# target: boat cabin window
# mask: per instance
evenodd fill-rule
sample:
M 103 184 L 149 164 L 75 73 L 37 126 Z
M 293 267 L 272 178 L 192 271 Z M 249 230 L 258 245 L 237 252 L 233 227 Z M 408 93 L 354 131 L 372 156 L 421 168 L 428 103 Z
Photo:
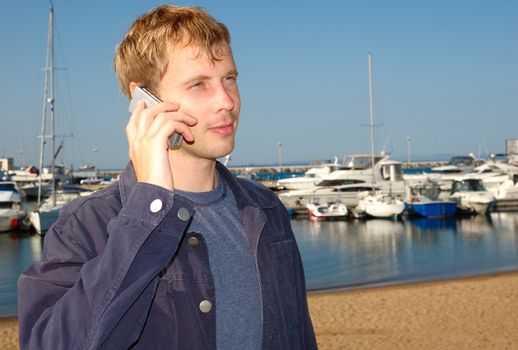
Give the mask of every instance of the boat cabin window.
M 3 183 L 5 184 L 0 184 L 0 191 L 15 191 L 15 189 L 14 184 L 8 183 Z
M 333 192 L 355 192 L 372 191 L 372 187 L 370 186 L 353 186 L 355 187 L 350 187 L 340 188 L 334 189 Z
M 363 183 L 365 181 L 359 180 L 337 179 L 338 180 L 324 180 L 318 183 L 317 182 L 317 186 L 325 187 L 338 186 L 344 185 L 351 184 Z
M 445 174 L 459 174 L 463 172 L 463 170 L 462 169 L 454 168 L 451 168 L 447 169 L 432 169 L 431 171 L 432 173 Z
M 475 160 L 471 157 L 467 156 L 456 156 L 452 157 L 448 163 L 448 164 L 453 165 L 473 165 L 474 161 Z
M 346 169 L 355 170 L 361 170 L 368 169 L 372 167 L 372 157 L 367 155 L 365 156 L 353 156 L 347 159 L 345 163 L 345 167 Z M 377 164 L 382 158 L 381 156 L 374 156 L 374 164 Z
M 485 191 L 485 189 L 481 181 L 477 180 L 466 180 L 462 181 L 455 181 L 452 186 L 452 193 L 457 192 L 466 192 L 479 191 L 477 192 Z

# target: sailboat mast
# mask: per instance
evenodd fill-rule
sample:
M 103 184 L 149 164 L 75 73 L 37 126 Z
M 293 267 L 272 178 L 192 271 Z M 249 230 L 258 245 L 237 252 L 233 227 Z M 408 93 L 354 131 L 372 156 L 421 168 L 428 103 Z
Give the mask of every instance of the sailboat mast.
M 52 186 L 52 190 L 53 206 L 56 206 L 56 185 L 55 162 L 55 147 L 56 149 L 55 140 L 55 80 L 54 57 L 54 10 L 53 1 L 51 0 L 50 3 L 50 26 L 49 30 L 51 33 L 50 52 L 51 50 L 50 69 L 51 77 L 50 81 L 51 91 L 50 101 L 51 131 L 51 166 Z
M 46 126 L 47 106 L 49 102 L 49 71 L 53 71 L 51 61 L 53 61 L 51 46 L 53 46 L 53 4 L 52 1 L 50 5 L 49 22 L 49 27 L 47 45 L 47 50 L 44 83 L 43 106 L 41 118 L 40 143 L 39 175 L 38 184 L 38 192 L 37 203 L 38 207 L 41 203 L 42 191 L 42 181 L 44 161 L 44 151 L 46 140 Z
M 368 53 L 368 66 L 369 88 L 369 101 L 370 121 L 370 125 L 371 147 L 371 158 L 372 180 L 374 183 L 375 179 L 375 171 L 374 167 L 375 151 L 375 146 L 374 142 L 375 138 L 374 129 L 374 123 L 373 100 L 373 95 L 372 72 L 372 57 L 371 53 Z

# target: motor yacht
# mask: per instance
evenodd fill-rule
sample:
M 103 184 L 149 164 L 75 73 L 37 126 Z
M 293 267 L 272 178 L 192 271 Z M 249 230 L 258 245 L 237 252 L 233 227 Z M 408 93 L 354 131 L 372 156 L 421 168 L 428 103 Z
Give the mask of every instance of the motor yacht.
M 457 156 L 453 157 L 444 165 L 432 167 L 429 172 L 417 174 L 404 174 L 403 177 L 406 182 L 411 186 L 418 183 L 428 180 L 436 182 L 441 190 L 446 192 L 450 192 L 453 181 L 460 176 L 473 172 L 476 164 L 480 162 L 472 153 L 468 156 Z
M 299 176 L 282 179 L 278 180 L 276 185 L 278 189 L 285 190 L 293 190 L 310 189 L 316 187 L 317 183 L 321 182 L 324 176 L 342 167 L 342 165 L 338 164 L 338 160 L 336 157 L 334 163 L 327 163 L 320 166 L 311 168 L 306 171 L 303 176 Z
M 451 194 L 449 198 L 457 203 L 457 208 L 461 213 L 476 214 L 484 214 L 488 212 L 491 204 L 495 201 L 495 197 L 487 191 L 483 184 L 482 180 L 471 177 L 466 177 L 462 178 L 459 178 L 452 183 Z
M 10 231 L 19 228 L 21 221 L 25 215 L 22 205 L 22 197 L 20 192 L 16 185 L 16 183 L 12 181 L 0 181 L 0 232 Z
M 439 199 L 442 193 L 437 183 L 428 179 L 424 182 L 407 187 L 408 194 L 405 199 L 405 209 L 410 217 L 441 218 L 455 216 L 457 209 L 457 205 L 455 201 L 444 199 Z
M 340 202 L 346 205 L 350 209 L 355 208 L 358 204 L 358 195 L 361 193 L 379 192 L 385 194 L 391 194 L 403 196 L 405 192 L 405 186 L 402 176 L 402 163 L 388 160 L 386 156 L 376 158 L 374 169 L 370 167 L 372 157 L 363 155 L 351 156 L 351 160 L 357 161 L 357 163 L 348 163 L 349 171 L 343 170 L 338 170 L 324 177 L 324 179 L 313 188 L 298 190 L 293 190 L 279 193 L 279 197 L 285 206 L 297 210 L 301 210 L 305 209 L 307 204 L 313 201 L 325 204 L 326 203 Z M 360 159 L 364 160 L 366 165 L 360 167 L 358 162 Z

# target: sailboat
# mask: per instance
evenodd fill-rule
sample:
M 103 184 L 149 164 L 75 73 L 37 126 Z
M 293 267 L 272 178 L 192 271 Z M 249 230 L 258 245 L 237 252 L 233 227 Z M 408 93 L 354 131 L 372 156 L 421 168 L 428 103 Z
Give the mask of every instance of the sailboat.
M 357 217 L 369 216 L 377 218 L 387 218 L 396 217 L 402 214 L 405 208 L 404 203 L 401 199 L 394 196 L 392 194 L 376 193 L 373 191 L 360 199 L 359 199 L 357 207 L 353 210 L 353 214 Z M 374 116 L 373 109 L 372 66 L 372 54 L 368 52 L 369 91 L 370 126 L 371 146 L 371 161 L 374 165 L 375 150 L 374 141 Z M 374 180 L 374 173 L 372 177 Z
M 44 185 L 41 170 L 39 175 L 38 184 L 37 206 L 29 214 L 30 223 L 38 235 L 43 235 L 58 218 L 59 211 L 65 204 L 71 200 L 69 195 L 63 198 L 57 198 L 56 177 L 56 166 L 55 161 L 56 157 L 55 128 L 55 79 L 54 74 L 55 70 L 54 63 L 54 8 L 53 1 L 50 2 L 49 25 L 48 40 L 46 62 L 45 72 L 44 95 L 43 107 L 41 121 L 40 148 L 40 169 L 43 169 L 45 147 L 47 116 L 49 114 L 51 127 L 50 129 L 51 149 L 52 152 L 50 174 L 51 172 L 51 196 L 47 200 L 42 201 Z

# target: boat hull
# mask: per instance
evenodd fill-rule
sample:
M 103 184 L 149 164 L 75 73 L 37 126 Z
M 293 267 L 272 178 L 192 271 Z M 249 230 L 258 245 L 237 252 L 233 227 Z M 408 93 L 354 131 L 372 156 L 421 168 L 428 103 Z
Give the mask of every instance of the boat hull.
M 344 204 L 332 204 L 327 206 L 323 205 L 307 204 L 307 209 L 311 219 L 314 220 L 335 220 L 344 219 L 348 217 L 348 210 Z
M 405 206 L 403 202 L 390 196 L 381 195 L 373 196 L 370 195 L 360 200 L 358 205 L 355 209 L 355 216 L 360 217 L 367 216 L 377 218 L 393 218 L 401 215 L 405 208 Z
M 448 202 L 434 201 L 433 202 L 421 203 L 406 203 L 406 209 L 410 216 L 411 215 L 421 217 L 435 218 L 450 217 L 455 215 L 457 210 L 457 204 L 452 201 Z
M 395 204 L 393 205 L 376 206 L 368 205 L 366 208 L 366 215 L 376 218 L 390 218 L 399 216 L 404 210 L 404 204 Z
M 58 218 L 59 214 L 59 208 L 54 208 L 48 211 L 34 211 L 29 214 L 29 218 L 32 226 L 37 234 L 44 235 L 52 225 Z
M 0 215 L 0 232 L 5 232 L 13 230 L 16 230 L 19 226 L 20 218 L 16 215 L 8 215 L 6 216 Z

